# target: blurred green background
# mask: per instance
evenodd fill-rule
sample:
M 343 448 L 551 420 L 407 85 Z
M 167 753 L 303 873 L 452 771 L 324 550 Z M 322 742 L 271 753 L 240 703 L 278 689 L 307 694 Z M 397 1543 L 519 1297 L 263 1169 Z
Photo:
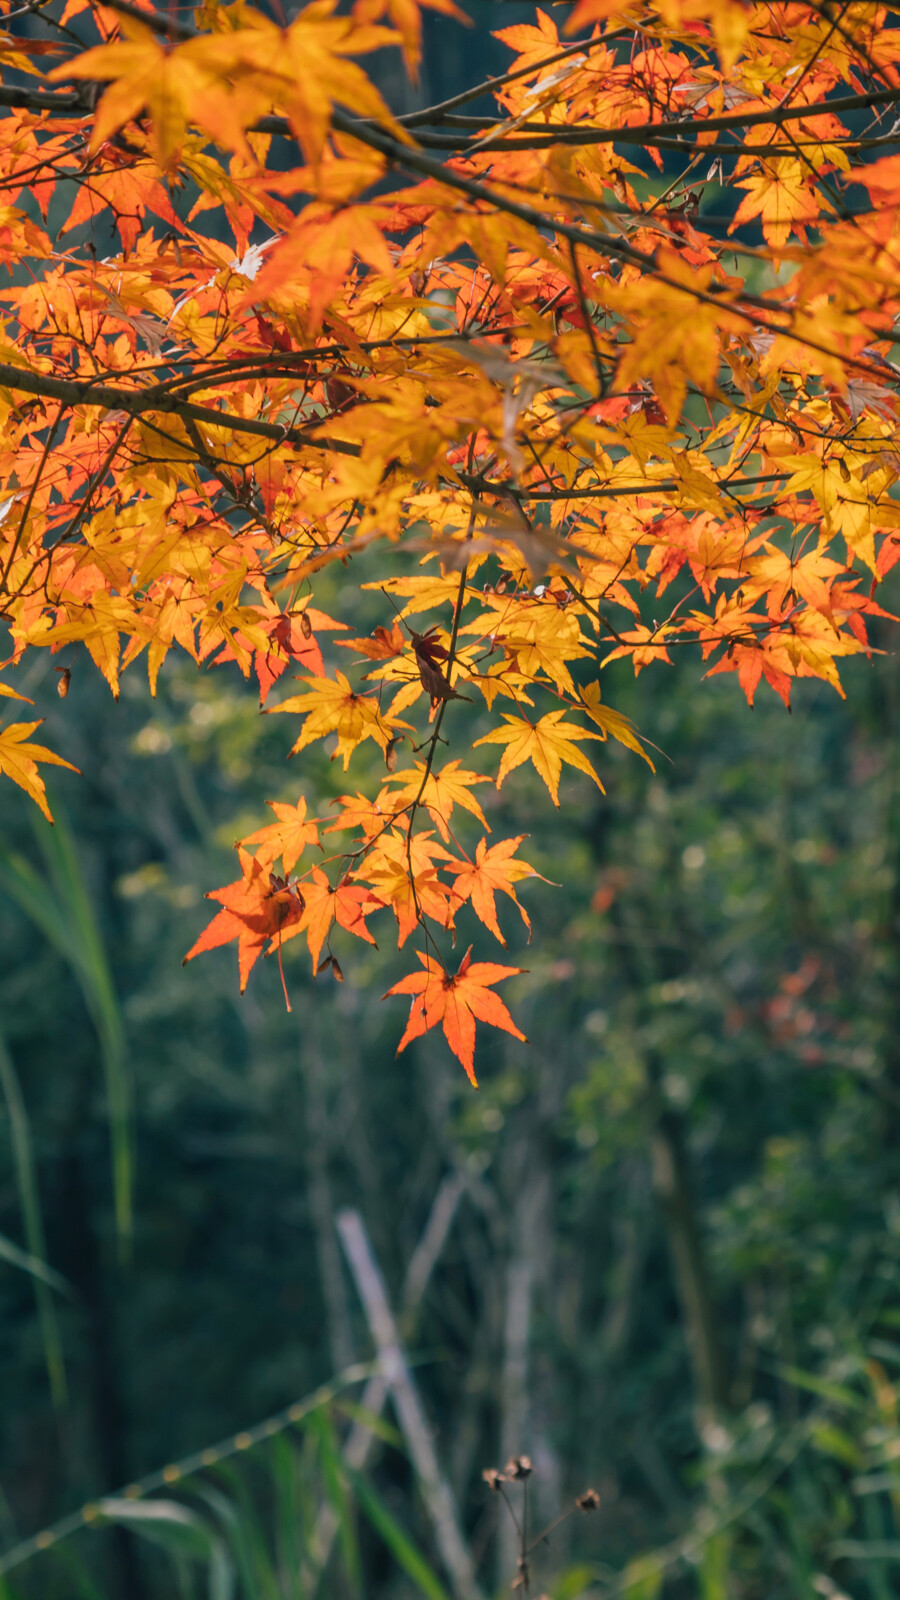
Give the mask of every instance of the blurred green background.
M 286 1015 L 275 963 L 260 963 L 242 1000 L 233 948 L 180 964 L 211 912 L 202 894 L 235 876 L 234 838 L 265 821 L 265 800 L 306 795 L 314 812 L 367 779 L 366 758 L 345 777 L 319 746 L 289 765 L 290 724 L 265 717 L 237 671 L 170 663 L 154 703 L 136 667 L 115 706 L 88 663 L 74 657 L 70 696 L 58 702 L 51 661 L 38 658 L 20 684 L 47 714 L 47 740 L 84 771 L 55 781 L 53 830 L 6 785 L 0 875 L 0 1332 L 3 1380 L 0 1523 L 8 1595 L 45 1600 L 332 1596 L 386 1600 L 509 1592 L 519 1551 L 514 1525 L 481 1473 L 526 1452 L 532 1534 L 591 1485 L 600 1508 L 571 1516 L 534 1554 L 531 1594 L 702 1597 L 892 1596 L 900 1592 L 900 1431 L 894 1394 L 900 1360 L 900 1098 L 896 659 L 890 654 L 848 663 L 846 704 L 819 684 L 798 684 L 792 716 L 765 690 L 751 712 L 731 679 L 706 680 L 694 654 L 635 679 L 620 662 L 604 675 L 605 694 L 656 746 L 656 773 L 619 746 L 598 747 L 606 797 L 576 775 L 563 786 L 559 813 L 531 771 L 478 792 L 496 834 L 529 833 L 523 852 L 557 887 L 532 879 L 519 891 L 537 929 L 529 949 L 514 906 L 501 912 L 512 963 L 529 969 L 503 989 L 529 1045 L 479 1028 L 477 1094 L 438 1035 L 395 1057 L 407 1004 L 379 998 L 411 963 L 396 952 L 388 915 L 374 919 L 378 951 L 337 932 L 347 983 L 312 979 L 298 940 L 284 952 L 294 1014 Z M 405 1420 L 353 1378 L 304 1408 L 305 1396 L 375 1353 L 372 1329 L 335 1220 L 348 1207 L 397 1315 L 418 1417 L 440 1470 L 436 1489 Z M 361 632 L 388 618 L 381 596 L 336 595 L 341 569 L 316 594 Z M 471 708 L 450 708 L 452 753 L 470 748 Z M 492 948 L 463 912 L 458 947 Z M 24 1542 L 65 1517 L 57 1536 Z M 503 1487 L 521 1512 L 522 1483 Z

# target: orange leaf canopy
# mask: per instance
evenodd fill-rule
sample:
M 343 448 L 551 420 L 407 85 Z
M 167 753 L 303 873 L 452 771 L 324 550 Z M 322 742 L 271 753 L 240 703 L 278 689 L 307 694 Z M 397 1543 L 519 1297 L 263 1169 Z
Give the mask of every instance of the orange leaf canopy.
M 275 0 L 167 8 L 147 0 L 66 0 L 61 33 L 49 9 L 0 0 L 0 266 L 0 614 L 7 632 L 0 696 L 43 650 L 57 656 L 62 691 L 91 663 L 117 695 L 122 674 L 144 662 L 154 695 L 171 653 L 258 681 L 260 700 L 304 774 L 239 845 L 240 877 L 212 895 L 221 908 L 189 956 L 236 940 L 242 988 L 258 956 L 304 935 L 315 967 L 347 936 L 374 943 L 374 917 L 395 918 L 400 946 L 419 939 L 421 969 L 394 990 L 414 997 L 405 1043 L 438 1025 L 471 1075 L 476 1020 L 517 1033 L 491 985 L 516 970 L 465 960 L 451 978 L 437 953 L 470 921 L 503 944 L 497 894 L 514 901 L 530 933 L 520 837 L 502 838 L 500 788 L 514 778 L 563 808 L 598 803 L 613 744 L 650 762 L 638 728 L 614 706 L 617 662 L 649 675 L 682 656 L 704 675 L 732 674 L 749 702 L 764 684 L 788 704 L 806 678 L 841 692 L 846 659 L 882 648 L 897 604 L 886 598 L 900 557 L 900 366 L 900 157 L 886 149 L 900 104 L 900 5 L 758 0 L 579 0 L 561 34 L 546 9 L 498 34 L 509 68 L 471 89 L 465 116 L 438 104 L 395 119 L 362 63 L 375 51 L 396 48 L 415 70 L 423 24 L 417 0 L 314 0 L 285 21 Z M 42 711 L 48 746 L 31 740 L 40 720 L 0 728 L 0 770 L 49 816 L 41 764 L 65 765 L 66 703 L 55 695 Z M 345 793 L 323 780 L 322 754 L 355 774 Z

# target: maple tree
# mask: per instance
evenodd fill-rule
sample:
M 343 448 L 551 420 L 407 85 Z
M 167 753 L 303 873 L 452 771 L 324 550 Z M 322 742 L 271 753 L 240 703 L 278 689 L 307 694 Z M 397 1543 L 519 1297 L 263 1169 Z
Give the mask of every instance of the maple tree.
M 650 761 L 636 729 L 603 698 L 602 667 L 628 657 L 637 673 L 693 646 L 709 674 L 735 673 L 750 704 L 762 680 L 788 705 L 795 678 L 821 679 L 840 692 L 840 658 L 871 651 L 870 620 L 891 615 L 878 590 L 900 554 L 895 327 L 899 296 L 898 11 L 870 1 L 583 0 L 531 23 L 499 29 L 510 69 L 440 105 L 396 117 L 357 59 L 393 47 L 416 73 L 423 29 L 416 0 L 316 0 L 292 16 L 208 0 L 194 12 L 122 0 L 3 4 L 0 250 L 6 270 L 0 339 L 0 590 L 9 643 L 0 694 L 15 699 L 26 658 L 64 651 L 60 697 L 85 651 L 112 688 L 143 656 L 152 691 L 169 650 L 256 676 L 263 708 L 294 718 L 293 753 L 330 738 L 344 767 L 367 741 L 385 765 L 381 783 L 312 818 L 304 796 L 238 843 L 239 878 L 211 895 L 222 907 L 188 956 L 237 939 L 242 988 L 257 957 L 303 935 L 314 966 L 342 976 L 330 939 L 335 926 L 371 942 L 370 918 L 393 912 L 400 945 L 419 935 L 419 968 L 389 992 L 413 996 L 404 1044 L 438 1024 L 474 1082 L 475 1019 L 522 1037 L 492 985 L 519 969 L 449 957 L 457 919 L 472 914 L 502 943 L 497 903 L 532 874 L 515 839 L 488 842 L 478 787 L 531 762 L 557 805 L 564 770 L 603 783 L 597 746 L 610 737 Z M 342 585 L 358 587 L 352 563 L 373 547 L 384 577 L 363 583 L 383 619 L 362 639 L 314 605 L 317 573 L 340 562 Z M 40 763 L 68 764 L 15 715 L 0 725 L 0 769 L 48 811 Z M 483 831 L 469 851 L 457 825 L 463 812 Z M 288 674 L 300 686 L 277 704 L 269 695 Z M 430 5 L 465 20 L 451 0 Z M 476 711 L 491 730 L 473 739 Z

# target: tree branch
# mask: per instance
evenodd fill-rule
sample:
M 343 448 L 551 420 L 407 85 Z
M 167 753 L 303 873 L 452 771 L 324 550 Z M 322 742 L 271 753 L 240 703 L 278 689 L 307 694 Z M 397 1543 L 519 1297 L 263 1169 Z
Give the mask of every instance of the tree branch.
M 180 400 L 164 388 L 157 386 L 140 390 L 120 388 L 105 384 L 60 378 L 12 365 L 0 364 L 0 385 L 41 398 L 55 399 L 68 406 L 88 405 L 138 416 L 156 412 L 249 434 L 279 443 L 290 442 L 320 450 L 358 457 L 361 448 L 347 441 L 315 438 L 301 429 L 280 424 L 245 418 Z

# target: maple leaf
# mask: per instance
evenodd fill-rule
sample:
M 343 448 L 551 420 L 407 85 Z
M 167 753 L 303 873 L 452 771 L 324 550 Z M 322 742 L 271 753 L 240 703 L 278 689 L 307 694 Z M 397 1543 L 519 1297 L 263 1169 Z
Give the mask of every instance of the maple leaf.
M 37 115 L 14 83 L 0 112 L 1 367 L 0 587 L 13 656 L 79 645 L 112 687 L 145 649 L 151 690 L 170 650 L 259 677 L 261 703 L 294 663 L 301 688 L 276 709 L 300 717 L 295 753 L 332 734 L 343 765 L 366 739 L 378 745 L 386 770 L 364 795 L 341 795 L 330 831 L 353 830 L 336 887 L 317 865 L 300 886 L 286 876 L 319 835 L 301 800 L 242 841 L 241 880 L 225 888 L 204 948 L 237 938 L 242 982 L 259 953 L 303 932 L 317 960 L 334 922 L 364 938 L 370 910 L 391 906 L 401 943 L 427 918 L 448 929 L 465 901 L 498 940 L 497 892 L 513 899 L 524 868 L 511 840 L 458 859 L 447 848 L 458 807 L 490 833 L 461 750 L 436 770 L 439 707 L 481 696 L 485 744 L 499 745 L 497 783 L 531 761 L 557 805 L 564 766 L 600 780 L 582 745 L 611 738 L 650 761 L 634 725 L 579 682 L 582 659 L 631 657 L 636 675 L 693 641 L 711 673 L 735 672 L 750 702 L 762 678 L 787 702 L 796 679 L 817 678 L 841 693 L 842 658 L 871 649 L 868 620 L 888 615 L 858 588 L 861 566 L 877 581 L 900 559 L 899 369 L 887 355 L 896 332 L 896 243 L 900 156 L 878 158 L 840 120 L 843 84 L 858 97 L 866 72 L 896 72 L 892 27 L 847 18 L 857 50 L 804 8 L 780 8 L 780 27 L 760 33 L 754 0 L 579 0 L 567 27 L 601 24 L 592 38 L 565 47 L 546 9 L 499 35 L 518 54 L 479 130 L 442 121 L 442 153 L 415 144 L 354 58 L 396 44 L 415 63 L 423 28 L 416 0 L 316 0 L 278 23 L 247 4 L 201 6 L 190 23 L 79 0 L 64 0 L 62 22 L 87 12 L 102 42 L 56 68 Z M 312 609 L 311 579 L 328 568 L 341 604 L 363 554 L 370 588 L 399 598 L 401 617 L 346 645 L 368 663 L 360 692 L 322 656 L 320 634 L 345 626 Z M 686 134 L 713 161 L 675 203 L 636 195 L 630 180 Z M 732 228 L 761 223 L 765 247 L 736 254 L 698 198 L 716 176 L 742 191 Z M 17 723 L 0 736 L 0 767 L 45 806 L 38 762 L 53 758 Z M 18 76 L 58 46 L 39 37 L 39 6 L 23 40 L 0 36 L 0 55 Z M 110 250 L 66 250 L 66 238 L 107 213 Z M 398 719 L 429 699 L 433 739 Z M 650 620 L 659 601 L 679 574 L 684 586 L 668 615 Z M 405 189 L 383 183 L 402 155 L 413 175 Z M 419 758 L 391 777 L 405 733 Z M 302 146 L 298 162 L 283 160 L 285 135 Z M 83 84 L 76 138 L 70 86 Z M 439 835 L 414 831 L 420 806 Z M 540 686 L 559 710 L 535 710 Z M 612 226 L 611 195 L 629 226 Z
M 547 57 L 558 54 L 561 43 L 556 26 L 548 14 L 539 7 L 535 11 L 536 25 L 521 23 L 495 31 L 494 36 L 519 54 L 518 70 L 535 70 L 543 66 Z
M 320 646 L 316 637 L 316 631 L 343 629 L 346 625 L 334 620 L 315 608 L 307 606 L 293 613 L 279 613 L 264 624 L 269 634 L 270 643 L 265 650 L 255 650 L 254 665 L 260 688 L 260 705 L 264 705 L 272 686 L 282 676 L 290 661 L 297 662 L 317 677 L 323 677 L 325 670 Z
M 243 26 L 192 39 L 173 47 L 158 44 L 151 29 L 133 17 L 123 16 L 120 24 L 125 40 L 93 48 L 50 74 L 49 79 L 112 81 L 98 104 L 90 146 L 92 152 L 147 108 L 151 115 L 154 152 L 161 167 L 170 169 L 180 153 L 189 120 L 205 128 L 219 144 L 254 159 L 244 132 L 274 99 L 283 106 L 308 160 L 315 161 L 321 151 L 329 123 L 332 99 L 389 127 L 403 143 L 410 138 L 393 118 L 378 91 L 356 64 L 346 59 L 349 51 L 371 49 L 393 41 L 391 31 L 372 26 L 355 28 L 349 19 L 329 18 L 325 11 L 311 7 L 283 31 L 258 12 L 243 11 Z
M 882 205 L 896 205 L 900 200 L 900 154 L 884 157 L 859 170 L 857 181 L 865 185 L 873 199 Z
M 757 556 L 748 564 L 749 578 L 743 587 L 749 599 L 765 594 L 770 615 L 778 615 L 800 597 L 832 622 L 831 585 L 835 577 L 846 570 L 843 564 L 831 559 L 820 549 L 792 559 L 770 542 L 765 543 L 766 556 Z
M 396 620 L 389 631 L 382 625 L 377 626 L 370 638 L 358 638 L 351 640 L 335 641 L 342 648 L 351 649 L 372 660 L 391 660 L 404 652 L 406 640 Z
M 420 5 L 416 0 L 355 0 L 353 15 L 359 22 L 377 21 L 383 13 L 387 12 L 402 38 L 405 59 L 413 82 L 418 82 L 418 68 L 421 57 L 421 35 L 422 29 Z M 450 0 L 420 0 L 422 5 L 471 26 L 470 19 Z
M 38 763 L 58 765 L 78 773 L 78 768 L 44 746 L 30 742 L 29 735 L 42 725 L 43 719 L 28 723 L 12 723 L 0 730 L 0 772 L 10 778 L 33 799 L 49 822 L 53 820 L 46 798 L 45 784 L 38 771 Z M 0 691 L 6 696 L 18 699 L 25 698 L 4 685 Z
M 785 244 L 794 223 L 815 223 L 822 208 L 799 161 L 792 158 L 767 162 L 759 174 L 740 181 L 737 186 L 748 190 L 729 226 L 729 234 L 746 222 L 759 215 L 767 242 L 777 248 Z
M 506 943 L 497 920 L 495 893 L 502 892 L 513 900 L 531 936 L 531 923 L 526 911 L 518 901 L 513 885 L 527 878 L 540 876 L 530 864 L 515 857 L 515 851 L 527 835 L 521 835 L 498 843 L 489 849 L 484 838 L 478 840 L 475 862 L 450 862 L 446 870 L 456 875 L 452 893 L 454 902 L 470 901 L 476 914 L 506 949 Z
M 238 853 L 242 875 L 231 884 L 207 893 L 206 898 L 217 901 L 223 906 L 184 957 L 184 965 L 196 956 L 237 939 L 241 993 L 245 990 L 250 972 L 268 940 L 281 940 L 299 920 L 305 908 L 302 895 L 290 892 L 283 880 L 274 877 L 265 865 L 239 846 Z
M 642 623 L 636 628 L 619 633 L 620 644 L 608 653 L 602 662 L 603 667 L 619 657 L 632 656 L 636 677 L 643 668 L 658 661 L 663 661 L 672 664 L 664 641 L 667 631 L 665 626 L 650 627 Z
M 422 635 L 411 630 L 412 644 L 422 687 L 429 696 L 433 707 L 440 702 L 450 700 L 467 700 L 471 697 L 459 694 L 452 686 L 440 663 L 449 660 L 450 651 L 435 638 L 431 629 L 428 634 Z
M 307 844 L 317 845 L 319 840 L 317 823 L 306 818 L 307 807 L 305 798 L 301 797 L 296 806 L 272 801 L 267 802 L 278 820 L 246 837 L 241 842 L 244 847 L 256 845 L 255 857 L 258 862 L 271 868 L 275 860 L 281 858 L 285 875 L 291 872 Z
M 319 867 L 314 867 L 310 876 L 304 879 L 301 887 L 304 905 L 301 916 L 284 935 L 284 940 L 305 932 L 311 954 L 313 973 L 318 969 L 322 947 L 335 921 L 348 931 L 374 945 L 376 941 L 366 925 L 365 918 L 384 905 L 384 901 L 369 889 L 354 885 L 346 875 L 336 887 L 332 887 L 326 873 Z
M 455 758 L 438 771 L 426 770 L 426 762 L 417 762 L 414 767 L 393 773 L 390 781 L 401 785 L 400 789 L 391 792 L 390 799 L 393 808 L 399 810 L 415 801 L 427 808 L 445 843 L 450 838 L 449 823 L 454 806 L 458 805 L 470 812 L 490 832 L 483 811 L 477 800 L 469 791 L 473 785 L 491 781 L 485 776 L 461 769 L 459 760 Z
M 601 739 L 602 735 L 585 730 L 563 720 L 566 712 L 559 710 L 548 713 L 535 724 L 523 718 L 503 712 L 505 727 L 495 729 L 475 742 L 475 747 L 486 744 L 499 744 L 505 746 L 496 782 L 498 789 L 509 772 L 526 761 L 531 761 L 547 786 L 555 805 L 559 806 L 558 789 L 563 764 L 567 764 L 588 775 L 603 792 L 603 785 L 584 753 L 579 750 L 574 740 Z
M 610 736 L 628 748 L 640 755 L 655 772 L 654 764 L 644 748 L 632 722 L 624 715 L 601 703 L 600 685 L 595 682 L 580 688 L 579 693 L 582 704 L 587 714 L 601 729 L 603 738 Z
M 111 137 L 148 107 L 153 121 L 154 153 L 161 168 L 171 167 L 183 144 L 189 106 L 200 103 L 213 85 L 211 78 L 192 54 L 183 49 L 171 50 L 158 43 L 150 27 L 132 18 L 122 18 L 122 30 L 125 40 L 95 47 L 48 75 L 50 80 L 80 78 L 112 82 L 99 101 L 89 147 L 93 154 Z
M 474 1069 L 475 1024 L 477 1019 L 505 1031 L 523 1042 L 527 1042 L 524 1034 L 517 1028 L 504 1003 L 491 990 L 491 986 L 524 970 L 486 962 L 471 963 L 471 946 L 463 958 L 456 974 L 450 975 L 430 954 L 417 953 L 425 971 L 406 976 L 391 988 L 384 997 L 400 994 L 413 995 L 408 1023 L 396 1053 L 402 1052 L 409 1043 L 440 1023 L 450 1048 L 462 1064 L 473 1086 L 478 1087 Z
M 382 833 L 393 812 L 393 807 L 385 801 L 383 796 L 376 802 L 358 792 L 354 796 L 346 795 L 337 797 L 331 804 L 342 807 L 340 815 L 322 831 L 328 833 L 359 828 L 367 841 Z
M 146 211 L 150 212 L 178 231 L 182 227 L 153 165 L 149 162 L 132 162 L 91 173 L 86 181 L 79 186 L 72 209 L 60 228 L 60 233 L 66 233 L 89 219 L 94 219 L 108 208 L 112 210 L 116 226 L 126 253 L 131 252 L 145 224 Z
M 436 862 L 452 861 L 453 857 L 426 832 L 415 833 L 410 840 L 400 828 L 379 836 L 363 867 L 357 869 L 356 876 L 369 881 L 394 912 L 398 925 L 398 949 L 402 946 L 425 915 L 447 927 L 452 919 L 449 887 L 439 879 Z
M 333 733 L 337 735 L 337 746 L 333 758 L 342 757 L 345 772 L 352 752 L 366 739 L 373 739 L 384 753 L 398 730 L 409 729 L 409 725 L 382 713 L 376 697 L 355 694 L 344 674 L 337 672 L 334 679 L 301 679 L 310 686 L 306 693 L 292 697 L 271 709 L 272 713 L 300 714 L 305 718 L 303 728 L 291 750 L 292 756 L 318 739 Z

